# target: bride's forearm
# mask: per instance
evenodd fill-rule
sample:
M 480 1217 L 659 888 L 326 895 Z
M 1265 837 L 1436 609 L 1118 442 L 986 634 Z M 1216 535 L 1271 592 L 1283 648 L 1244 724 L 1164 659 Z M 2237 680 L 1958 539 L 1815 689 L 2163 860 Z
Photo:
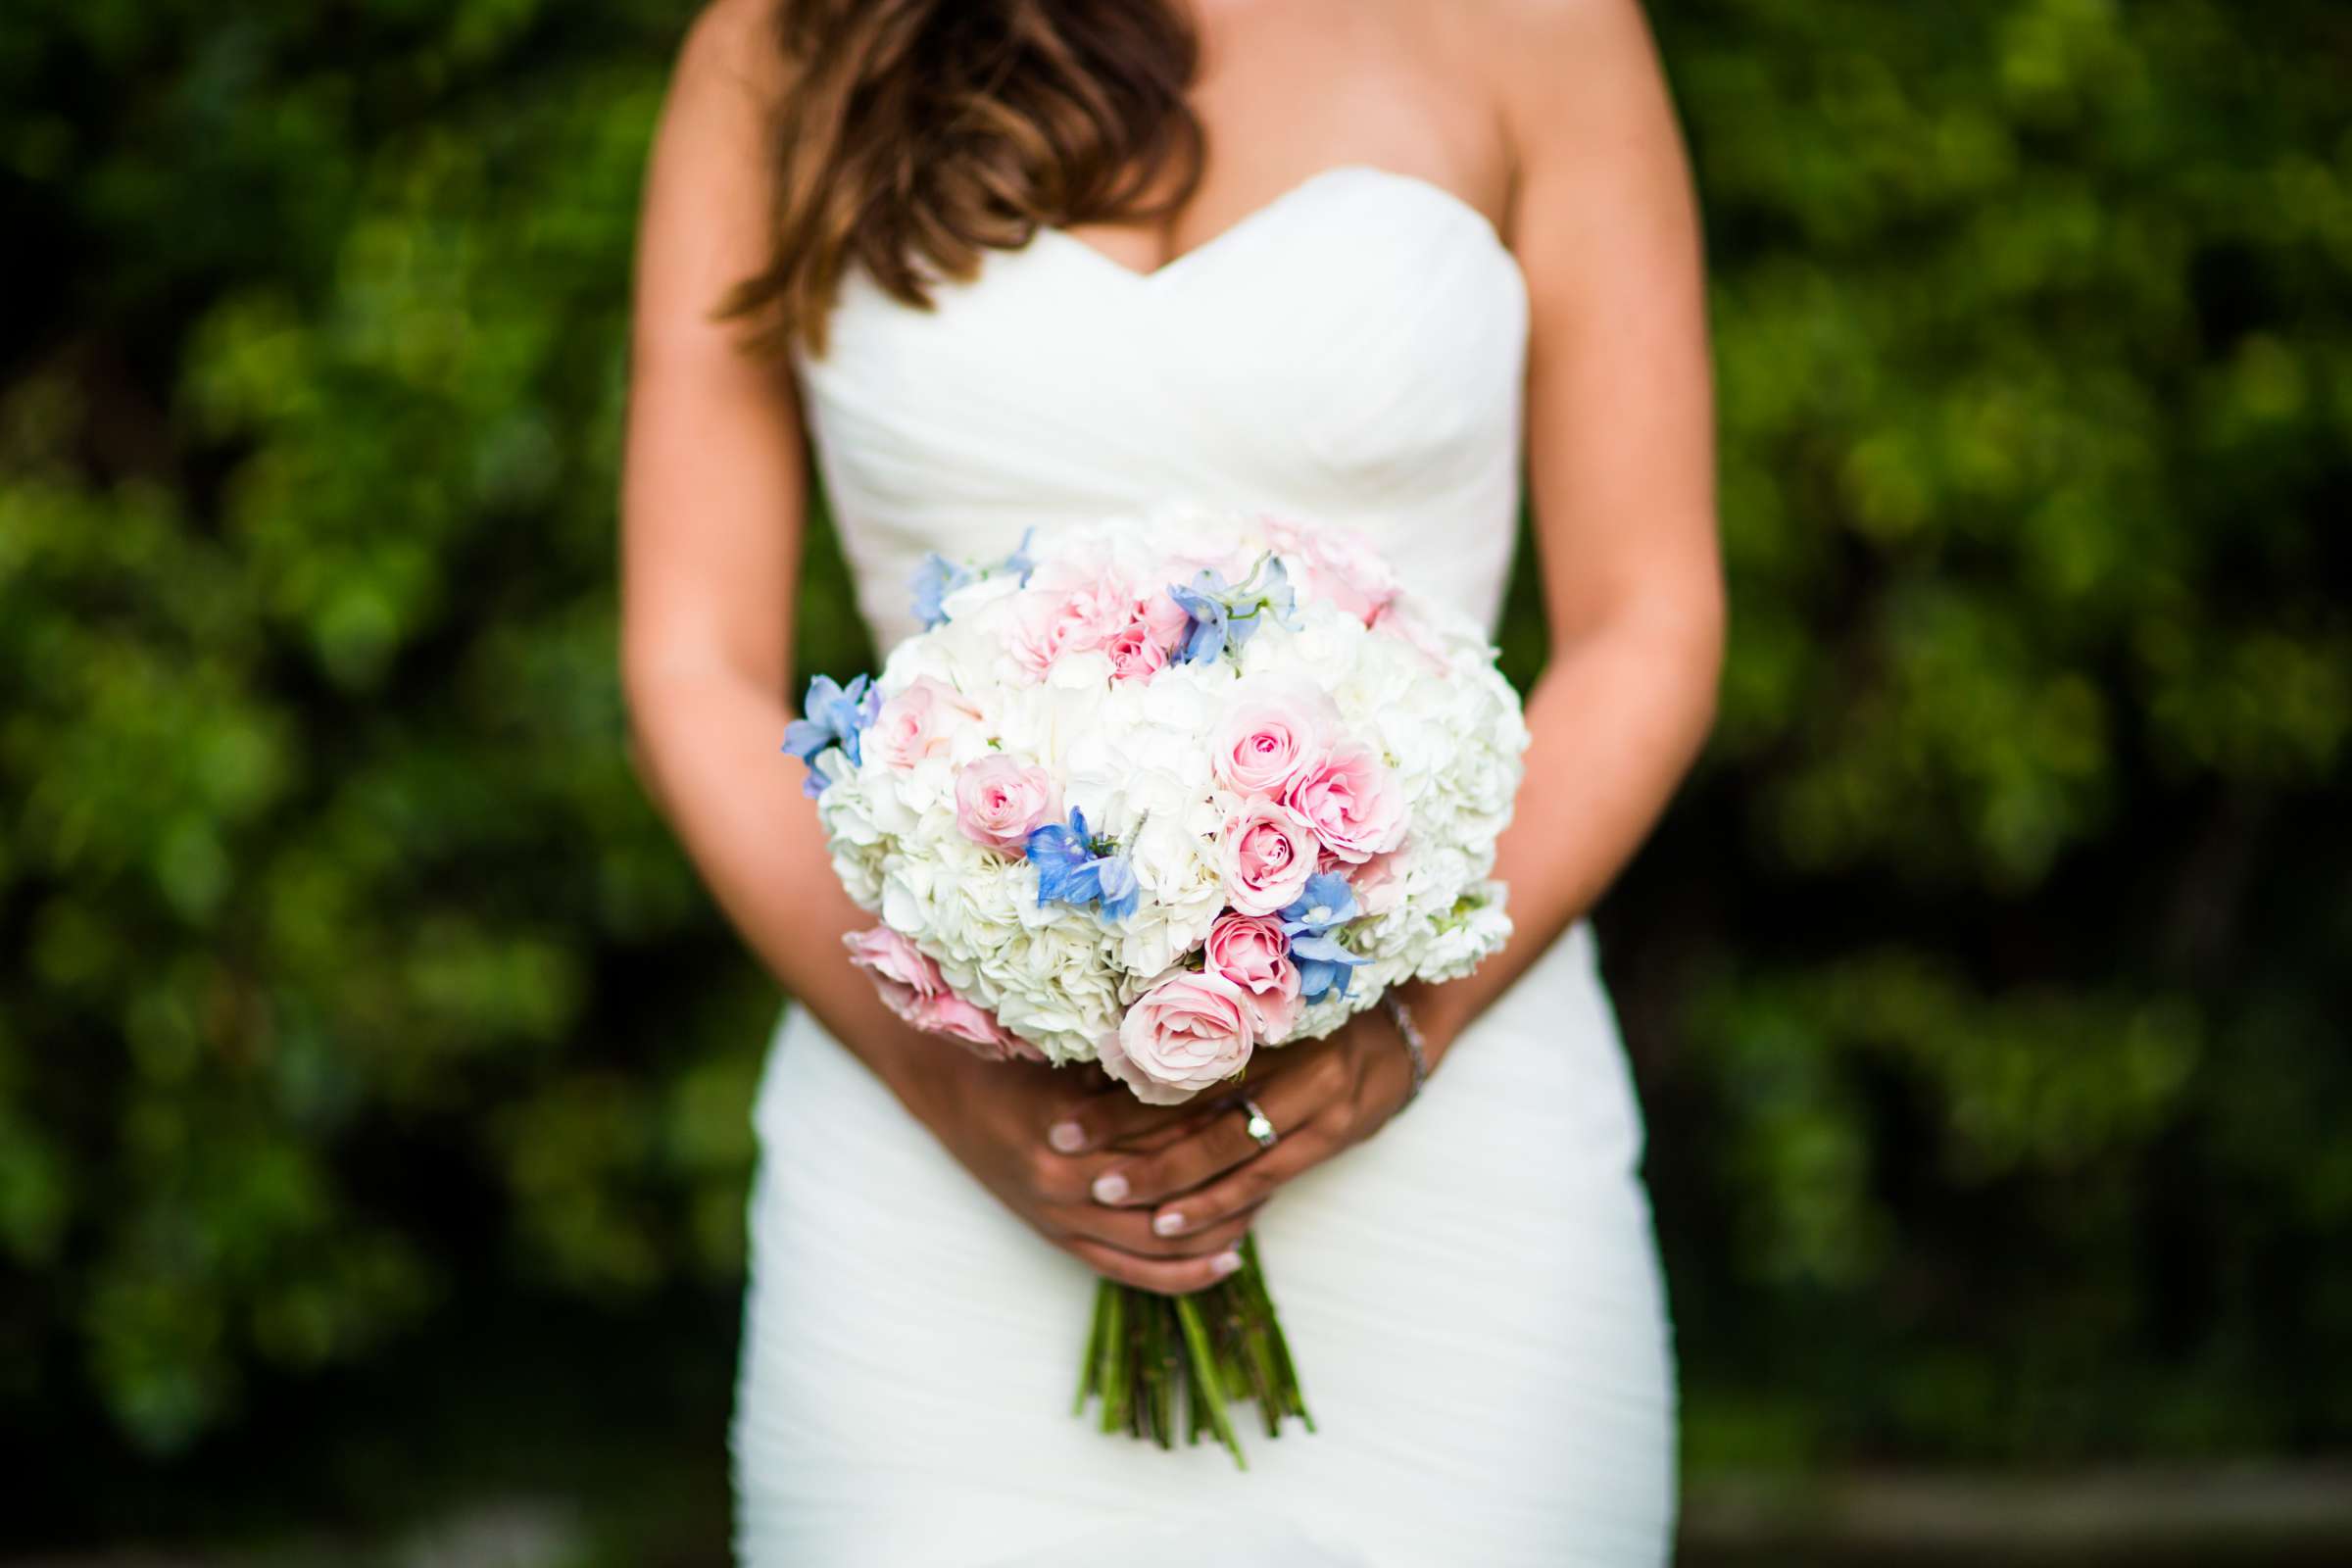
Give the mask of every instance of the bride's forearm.
M 872 985 L 846 960 L 841 936 L 873 923 L 847 896 L 832 868 L 817 811 L 801 791 L 803 766 L 779 749 L 789 712 L 780 699 L 739 672 L 697 671 L 631 674 L 628 683 L 633 765 L 723 911 L 754 953 L 799 1004 L 805 1006 L 920 1115 L 919 1091 L 936 1083 L 941 1058 L 955 1055 L 907 1027 L 881 1004 Z
M 1695 757 L 1714 716 L 1722 626 L 1710 616 L 1630 612 L 1560 647 L 1526 700 L 1532 740 L 1512 823 L 1499 840 L 1494 876 L 1506 883 L 1514 932 L 1506 947 L 1466 977 L 1438 986 L 1415 986 L 1406 994 L 1436 1055 L 1515 981 L 1573 921 L 1592 907 L 1646 836 Z

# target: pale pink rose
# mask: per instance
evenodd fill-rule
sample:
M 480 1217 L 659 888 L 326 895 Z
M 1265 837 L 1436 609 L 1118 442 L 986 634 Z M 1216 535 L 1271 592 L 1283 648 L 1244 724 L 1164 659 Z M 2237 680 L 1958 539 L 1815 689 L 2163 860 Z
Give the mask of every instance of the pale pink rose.
M 843 936 L 852 963 L 870 972 L 885 1004 L 897 1014 L 909 1022 L 916 1007 L 948 991 L 935 962 L 915 948 L 911 941 L 889 926 L 877 926 L 869 930 Z
M 1123 627 L 1133 612 L 1133 595 L 1121 584 L 1106 578 L 1068 588 L 1033 588 L 1023 591 L 1013 612 L 1009 648 L 1016 662 L 1031 675 L 1043 679 L 1062 655 L 1100 648 Z
M 1142 600 L 1139 615 L 1151 639 L 1164 650 L 1172 654 L 1183 644 L 1189 634 L 1191 619 L 1184 608 L 1162 587 Z
M 985 1060 L 1004 1060 L 1017 1057 L 1036 1060 L 1046 1060 L 1043 1051 L 1002 1027 L 991 1013 L 950 991 L 943 990 L 939 995 L 919 1004 L 907 1021 L 920 1031 L 959 1042 Z
M 1401 841 L 1407 824 L 1404 798 L 1381 757 L 1368 746 L 1346 740 L 1332 749 L 1324 760 L 1303 774 L 1287 792 L 1284 803 L 1309 823 L 1323 848 L 1339 860 L 1359 864 L 1377 854 L 1396 848 Z
M 1270 915 L 1296 900 L 1318 863 L 1318 838 L 1311 822 L 1275 800 L 1263 796 L 1248 799 L 1226 824 L 1222 838 L 1222 874 L 1227 903 L 1240 913 L 1251 915 Z
M 893 766 L 907 768 L 930 757 L 945 755 L 953 748 L 948 726 L 956 718 L 976 716 L 975 711 L 954 688 L 931 676 L 920 676 L 883 704 L 863 741 Z
M 1219 974 L 1179 970 L 1156 983 L 1128 1009 L 1115 1035 L 1105 1037 L 1099 1049 L 1102 1067 L 1148 1104 L 1175 1104 L 1242 1071 L 1255 1045 L 1253 1010 L 1247 993 Z
M 1003 754 L 991 754 L 964 767 L 956 779 L 956 820 L 961 831 L 977 844 L 1014 856 L 1022 854 L 1031 830 L 1060 816 L 1059 795 L 1053 779 L 1045 770 Z
M 1300 523 L 1284 517 L 1261 517 L 1269 541 L 1296 573 L 1295 582 L 1302 597 L 1327 600 L 1369 626 L 1398 592 L 1398 584 L 1391 566 L 1360 535 L 1336 525 Z
M 1376 917 L 1389 913 L 1402 901 L 1405 891 L 1402 874 L 1396 862 L 1396 854 L 1393 851 L 1375 855 L 1346 874 L 1364 915 Z
M 1211 763 L 1219 779 L 1241 794 L 1279 797 L 1310 768 L 1322 760 L 1337 727 L 1337 716 L 1327 696 L 1310 688 L 1257 694 L 1233 706 L 1221 718 L 1210 740 Z
M 1114 680 L 1147 680 L 1168 665 L 1168 649 L 1155 639 L 1146 621 L 1138 616 L 1104 645 Z
M 1206 939 L 1203 952 L 1205 970 L 1227 980 L 1245 992 L 1254 1012 L 1253 1024 L 1259 1038 L 1270 1038 L 1287 1030 L 1298 1015 L 1300 979 L 1288 954 L 1288 942 L 1279 920 L 1269 916 L 1243 915 L 1229 911 L 1217 917 Z
M 853 964 L 868 970 L 886 1006 L 916 1030 L 956 1040 L 986 1059 L 1005 1059 L 1015 1056 L 1044 1059 L 1041 1050 L 1005 1030 L 985 1010 L 952 992 L 934 961 L 902 934 L 884 925 L 867 931 L 848 934 L 843 939 Z

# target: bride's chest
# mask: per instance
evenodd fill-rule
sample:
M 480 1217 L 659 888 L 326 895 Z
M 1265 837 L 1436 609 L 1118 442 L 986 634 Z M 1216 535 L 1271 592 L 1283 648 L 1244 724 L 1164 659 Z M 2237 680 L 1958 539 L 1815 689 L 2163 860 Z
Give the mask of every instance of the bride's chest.
M 798 366 L 810 419 L 838 463 L 941 476 L 1073 470 L 1099 465 L 1187 463 L 1235 467 L 1310 466 L 1344 482 L 1409 483 L 1416 474 L 1492 462 L 1514 442 L 1528 320 L 1523 274 L 1483 215 L 1439 186 L 1376 169 L 1349 166 L 1313 176 L 1200 249 L 1153 272 L 1137 273 L 1067 234 L 1046 229 L 1019 252 L 988 251 L 975 278 L 939 283 L 931 312 L 903 305 L 853 272 L 835 309 L 827 356 Z

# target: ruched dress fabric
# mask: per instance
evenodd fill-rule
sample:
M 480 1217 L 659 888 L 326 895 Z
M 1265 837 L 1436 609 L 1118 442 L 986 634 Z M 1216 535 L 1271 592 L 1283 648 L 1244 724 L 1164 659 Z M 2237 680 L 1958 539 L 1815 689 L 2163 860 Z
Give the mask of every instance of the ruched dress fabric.
M 990 1568 L 1394 1565 L 1655 1565 L 1668 1559 L 1676 1502 L 1676 1388 L 1671 1333 L 1645 1189 L 1641 1115 L 1588 924 L 1579 921 L 1455 1043 L 1419 1101 L 1372 1139 L 1290 1182 L 1262 1211 L 1254 1234 L 1318 1429 L 1271 1439 L 1245 1418 L 1246 1474 L 1214 1444 L 1164 1451 L 1070 1414 L 1095 1276 L 998 1204 L 843 1045 L 797 1007 L 780 1016 L 752 1111 L 761 1152 L 749 1213 L 751 1262 L 731 1441 L 738 1561 L 755 1568 Z M 1366 165 L 1327 169 L 1167 267 L 1139 273 L 1057 229 L 985 257 L 976 278 L 941 281 L 932 312 L 898 303 L 854 270 L 833 315 L 828 352 L 794 362 L 822 479 L 867 620 L 882 647 L 913 629 L 906 585 L 925 551 L 979 559 L 1010 551 L 1023 532 L 1188 500 L 1339 519 L 1368 535 L 1413 587 L 1497 620 L 1520 495 L 1528 296 L 1523 272 L 1485 216 L 1439 185 Z

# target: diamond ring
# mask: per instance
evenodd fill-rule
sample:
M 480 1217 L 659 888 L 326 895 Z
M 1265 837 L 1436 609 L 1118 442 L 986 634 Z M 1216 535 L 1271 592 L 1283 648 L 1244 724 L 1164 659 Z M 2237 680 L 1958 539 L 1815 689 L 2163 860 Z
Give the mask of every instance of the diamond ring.
M 1273 1148 L 1278 1141 L 1278 1135 L 1271 1121 L 1253 1100 L 1245 1095 L 1237 1097 L 1240 1106 L 1248 1115 L 1246 1130 L 1261 1151 Z

